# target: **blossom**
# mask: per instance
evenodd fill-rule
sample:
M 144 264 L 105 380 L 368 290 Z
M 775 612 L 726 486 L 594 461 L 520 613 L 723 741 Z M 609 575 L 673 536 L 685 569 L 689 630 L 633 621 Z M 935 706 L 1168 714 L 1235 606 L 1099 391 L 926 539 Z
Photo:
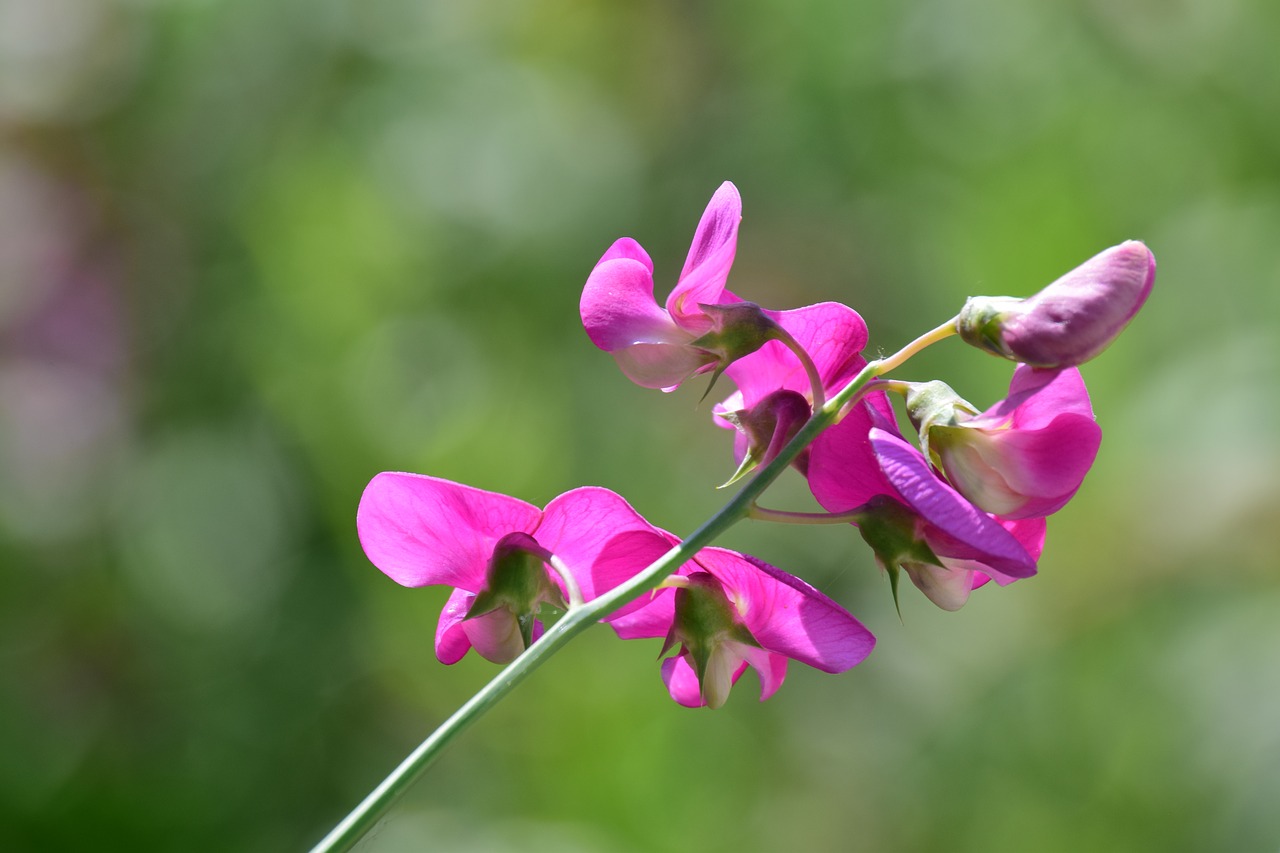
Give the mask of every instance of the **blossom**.
M 731 687 L 749 666 L 757 671 L 761 682 L 761 702 L 775 693 L 785 678 L 788 658 L 830 673 L 843 672 L 864 660 L 875 644 L 874 636 L 847 611 L 805 582 L 752 557 L 722 548 L 705 548 L 678 570 L 673 578 L 638 609 L 606 619 L 623 639 L 664 637 L 663 654 L 678 644 L 678 654 L 663 661 L 661 672 L 672 698 L 683 706 L 719 708 L 725 702 Z
M 982 511 L 935 474 L 919 449 L 902 438 L 894 424 L 892 409 L 882 393 L 876 392 L 853 406 L 841 421 L 820 435 L 811 449 L 808 481 L 815 498 L 829 512 L 849 514 L 894 584 L 901 568 L 932 602 L 951 611 L 964 605 L 970 591 L 992 579 L 1003 585 L 1034 574 L 1046 527 L 1043 518 L 1015 520 L 999 519 Z
M 738 428 L 733 451 L 741 474 L 755 466 L 767 464 L 808 420 L 813 410 L 814 383 L 799 356 L 784 341 L 775 339 L 764 344 L 759 350 L 727 366 L 724 373 L 738 388 L 712 410 L 719 425 Z M 768 314 L 812 362 L 825 397 L 835 395 L 867 364 L 861 354 L 869 338 L 866 324 L 857 312 L 842 304 L 829 302 Z M 807 468 L 808 454 L 806 449 L 794 463 L 803 474 Z
M 359 539 L 370 561 L 397 583 L 410 587 L 441 585 L 454 587 L 440 617 L 435 640 L 436 656 L 446 665 L 459 661 L 470 648 L 497 664 L 515 659 L 542 631 L 537 614 L 543 604 L 564 608 L 576 585 L 584 601 L 594 598 L 642 570 L 670 547 L 669 536 L 650 525 L 618 495 L 601 487 L 582 487 L 559 495 L 542 510 L 519 499 L 424 475 L 388 472 L 376 475 L 362 494 L 357 516 Z M 553 562 L 564 571 L 548 570 Z
M 689 376 L 723 366 L 759 347 L 768 337 L 771 326 L 754 304 L 745 303 L 725 288 L 734 257 L 741 212 L 741 199 L 735 186 L 727 181 L 715 192 L 699 223 L 682 271 L 663 308 L 654 299 L 653 263 L 641 245 L 629 237 L 616 240 L 590 273 L 581 297 L 580 312 L 585 331 L 596 346 L 613 354 L 625 376 L 643 387 L 672 390 Z
M 974 297 L 968 300 L 957 319 L 957 331 L 966 342 L 1002 357 L 1045 369 L 1078 365 L 1098 355 L 1115 339 L 1144 303 L 1153 286 L 1156 267 L 1154 256 L 1142 242 L 1128 241 L 1101 252 L 1026 299 L 1007 297 Z
M 937 460 L 952 486 L 985 511 L 1010 519 L 1046 516 L 1060 510 L 1075 493 L 1096 457 L 1101 440 L 1101 430 L 1095 421 L 1086 388 L 1078 369 L 1041 370 L 1020 364 L 1014 371 L 1007 397 L 980 415 L 942 382 L 910 386 L 907 396 L 907 409 L 919 431 L 926 455 Z

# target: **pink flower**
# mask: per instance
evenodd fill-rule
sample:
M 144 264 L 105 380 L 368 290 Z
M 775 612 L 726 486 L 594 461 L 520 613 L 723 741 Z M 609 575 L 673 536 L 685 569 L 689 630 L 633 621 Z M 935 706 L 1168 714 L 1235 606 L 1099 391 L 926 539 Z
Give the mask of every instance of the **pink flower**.
M 982 509 L 1010 520 L 1050 515 L 1058 510 L 1075 494 L 1096 457 L 1102 433 L 1095 421 L 1086 388 L 1078 369 L 1040 370 L 1019 364 L 1014 373 L 1007 398 L 979 415 L 942 382 L 913 386 L 907 396 L 908 410 L 921 433 L 922 442 L 957 490 Z
M 537 614 L 543 604 L 564 608 L 573 594 L 559 572 L 548 570 L 548 563 L 557 561 L 588 601 L 636 574 L 669 549 L 670 537 L 647 523 L 619 496 L 603 488 L 581 487 L 556 497 L 543 510 L 518 499 L 427 476 L 402 473 L 380 473 L 367 485 L 358 508 L 357 525 L 361 544 L 372 563 L 403 586 L 445 585 L 455 588 L 440 617 L 435 640 L 437 657 L 445 664 L 457 663 L 473 646 L 481 656 L 496 663 L 507 663 L 542 633 Z
M 665 637 L 663 653 L 679 644 L 680 652 L 662 663 L 662 677 L 673 699 L 686 707 L 721 707 L 731 688 L 749 665 L 757 671 L 761 681 L 761 702 L 771 696 L 784 681 L 788 659 L 793 659 L 830 673 L 842 672 L 861 662 L 874 648 L 874 636 L 845 610 L 805 582 L 749 556 L 718 548 L 706 548 L 677 572 L 669 588 L 658 589 L 639 609 L 607 619 L 622 639 Z
M 1043 546 L 1045 526 L 1043 519 L 1002 520 L 983 512 L 936 475 L 918 448 L 903 439 L 894 425 L 893 412 L 883 394 L 875 392 L 850 409 L 841 422 L 822 433 L 812 446 L 808 479 L 814 496 L 830 513 L 857 512 L 854 522 L 895 585 L 898 569 L 904 569 L 915 584 L 938 606 L 952 611 L 964 605 L 970 591 L 992 578 L 1002 585 L 1036 573 L 1036 561 Z
M 1005 358 L 1043 368 L 1054 368 L 1078 365 L 1098 355 L 1116 338 L 1144 303 L 1153 286 L 1156 267 L 1154 256 L 1142 242 L 1128 241 L 1096 255 L 1029 298 L 997 297 L 974 297 L 967 301 L 957 320 L 957 331 L 966 342 Z
M 757 333 L 750 318 L 726 317 L 705 307 L 741 303 L 740 299 L 724 288 L 734 259 L 742 201 L 733 183 L 724 182 L 713 196 L 701 219 L 683 269 L 663 308 L 654 301 L 653 264 L 645 250 L 632 238 L 618 239 L 598 262 L 588 278 L 580 302 L 581 317 L 588 336 L 597 347 L 613 354 L 624 374 L 638 385 L 670 391 L 690 376 L 727 363 L 764 340 L 724 341 L 725 326 L 743 326 L 749 339 Z
M 764 344 L 759 350 L 732 363 L 724 371 L 738 389 L 714 408 L 718 425 L 737 427 L 734 452 L 741 471 L 770 462 L 813 413 L 813 383 L 801 360 L 784 342 L 775 339 Z M 865 321 L 852 309 L 840 303 L 822 303 L 787 311 L 765 312 L 810 356 L 826 397 L 836 394 L 867 364 L 861 354 L 869 336 Z M 807 449 L 794 463 L 803 474 L 807 469 L 808 453 Z

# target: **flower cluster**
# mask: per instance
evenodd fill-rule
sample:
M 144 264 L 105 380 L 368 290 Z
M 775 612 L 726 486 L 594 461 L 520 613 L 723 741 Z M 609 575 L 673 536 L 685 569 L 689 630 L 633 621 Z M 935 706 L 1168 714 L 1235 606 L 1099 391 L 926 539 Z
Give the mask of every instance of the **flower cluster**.
M 580 300 L 580 316 L 591 343 L 613 355 L 624 375 L 642 387 L 672 391 L 694 375 L 725 376 L 735 388 L 712 409 L 717 425 L 733 430 L 734 481 L 781 456 L 804 477 L 825 514 L 783 513 L 752 506 L 754 518 L 854 524 L 890 580 L 896 599 L 901 571 L 938 607 L 955 611 L 988 580 L 1002 586 L 1035 573 L 1046 535 L 1046 520 L 1075 494 L 1098 453 L 1101 436 L 1078 365 L 1104 350 L 1145 301 L 1154 280 L 1154 259 L 1143 243 L 1127 242 L 1101 253 L 1030 298 L 974 297 L 942 332 L 1016 362 L 1006 397 L 983 412 L 942 382 L 905 383 L 881 378 L 888 366 L 864 358 L 869 332 L 858 312 L 837 302 L 770 311 L 728 290 L 741 216 L 740 194 L 726 181 L 710 199 L 674 288 L 661 306 L 654 297 L 654 263 L 637 241 L 623 237 L 609 248 L 588 276 Z M 679 538 L 650 524 L 619 495 L 602 488 L 574 488 L 540 509 L 518 499 L 427 476 L 387 472 L 374 477 L 359 503 L 358 530 L 366 554 L 379 569 L 404 586 L 442 585 L 453 589 L 438 622 L 435 646 L 440 661 L 454 664 L 471 649 L 497 664 L 513 660 L 542 635 L 544 609 L 574 610 L 635 579 L 680 544 Z M 603 620 L 623 639 L 663 638 L 661 675 L 673 699 L 683 705 L 719 707 L 746 668 L 757 670 L 763 701 L 782 685 L 789 659 L 829 672 L 847 671 L 871 653 L 875 638 L 852 614 L 805 582 L 749 555 L 707 546 L 689 554 L 629 601 L 601 602 Z M 890 395 L 898 395 L 919 440 L 901 433 Z

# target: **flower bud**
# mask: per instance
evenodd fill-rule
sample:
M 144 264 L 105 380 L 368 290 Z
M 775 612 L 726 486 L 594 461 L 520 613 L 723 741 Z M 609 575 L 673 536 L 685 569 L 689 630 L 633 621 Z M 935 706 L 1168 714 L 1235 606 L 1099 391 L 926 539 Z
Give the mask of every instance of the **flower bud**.
M 1146 300 L 1155 279 L 1155 257 L 1142 242 L 1128 241 L 1100 253 L 1025 300 L 1011 297 L 972 297 L 966 302 L 957 320 L 957 331 L 966 342 L 999 356 L 1041 368 L 1076 366 L 1097 356 L 1116 338 Z
M 769 394 L 751 409 L 719 413 L 719 417 L 734 426 L 741 435 L 740 441 L 745 448 L 737 471 L 721 488 L 731 485 L 751 471 L 772 461 L 808 421 L 812 413 L 810 402 L 798 392 L 782 389 Z M 808 452 L 806 448 L 793 463 L 802 474 L 807 472 Z

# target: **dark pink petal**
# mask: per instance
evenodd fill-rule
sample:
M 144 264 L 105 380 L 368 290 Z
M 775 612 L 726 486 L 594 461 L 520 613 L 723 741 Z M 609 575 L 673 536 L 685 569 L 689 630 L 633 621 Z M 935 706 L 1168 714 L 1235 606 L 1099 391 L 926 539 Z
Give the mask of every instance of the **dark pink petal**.
M 982 562 L 999 572 L 1014 577 L 1026 577 L 1035 573 L 1035 561 L 1008 531 L 936 476 L 919 451 L 900 437 L 879 428 L 872 428 L 869 437 L 886 478 L 906 502 L 930 524 L 946 535 L 968 546 L 983 555 Z
M 637 344 L 685 344 L 694 338 L 691 334 L 679 328 L 655 301 L 651 268 L 639 260 L 629 257 L 619 257 L 603 261 L 594 268 L 587 281 L 580 300 L 580 314 L 585 329 L 592 342 L 603 351 L 615 352 Z
M 869 432 L 874 424 L 892 425 L 893 421 L 892 409 L 884 394 L 876 391 L 851 407 L 840 422 L 821 433 L 811 446 L 808 476 L 810 488 L 817 501 L 829 512 L 844 512 L 857 508 L 879 494 L 894 494 L 893 487 L 884 476 L 870 441 Z
M 970 427 L 996 429 L 1012 426 L 1021 429 L 1040 429 L 1059 415 L 1070 413 L 1093 419 L 1094 416 L 1087 390 L 1078 368 L 1066 368 L 1057 370 L 1033 368 L 1023 363 L 1015 368 L 1007 397 L 980 415 L 965 423 Z
M 706 706 L 706 702 L 702 699 L 701 688 L 695 671 L 685 655 L 666 658 L 661 664 L 661 674 L 672 698 L 682 706 L 694 708 Z M 736 669 L 731 680 L 735 684 L 747 667 L 745 660 Z
M 486 566 L 497 540 L 511 532 L 532 532 L 540 520 L 541 510 L 515 498 L 424 475 L 386 472 L 376 475 L 363 492 L 357 515 L 357 527 L 361 544 L 371 562 L 400 585 L 414 587 L 440 583 L 474 592 L 483 586 Z
M 572 572 L 586 600 L 590 600 L 629 580 L 664 554 L 675 544 L 675 538 L 648 523 L 620 496 L 610 490 L 598 487 L 583 487 L 561 494 L 548 504 L 536 535 L 539 544 L 557 556 Z
M 662 588 L 645 594 L 634 602 L 605 618 L 621 639 L 665 638 L 671 630 L 675 617 L 674 594 L 672 589 Z
M 653 264 L 649 255 L 638 242 L 631 238 L 625 237 L 615 241 L 597 263 L 597 267 L 608 261 L 622 258 L 634 260 L 640 262 L 652 276 Z
M 1004 528 L 1008 530 L 1033 559 L 1038 561 L 1043 551 L 1047 529 L 1047 523 L 1044 517 L 1015 520 L 996 519 Z M 1005 586 L 1021 578 L 1005 575 L 985 565 L 974 564 L 975 571 L 972 588 L 976 589 L 985 584 L 990 580 L 994 580 L 1001 586 Z
M 747 628 L 764 649 L 781 654 L 827 672 L 842 672 L 861 662 L 871 651 L 875 642 L 873 635 L 856 619 L 836 603 L 803 581 L 751 557 L 721 548 L 707 548 L 698 553 L 697 562 L 719 580 L 741 615 Z
M 666 308 L 673 320 L 682 327 L 700 334 L 710 327 L 699 307 L 699 303 L 714 304 L 723 302 L 722 296 L 735 255 L 738 229 L 741 218 L 741 199 L 735 186 L 726 180 L 713 196 L 700 221 L 689 253 L 677 284 L 667 299 Z

